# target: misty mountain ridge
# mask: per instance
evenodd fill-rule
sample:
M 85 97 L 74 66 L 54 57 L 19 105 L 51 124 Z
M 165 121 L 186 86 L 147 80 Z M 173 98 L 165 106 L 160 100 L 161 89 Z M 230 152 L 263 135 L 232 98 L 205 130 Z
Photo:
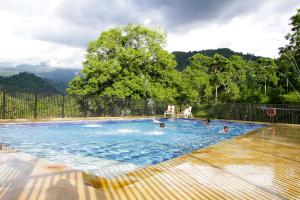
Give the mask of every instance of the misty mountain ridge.
M 57 82 L 68 82 L 75 76 L 79 74 L 80 70 L 79 68 L 67 68 L 51 67 L 46 64 L 47 63 L 33 64 L 21 64 L 14 66 L 10 66 L 6 63 L 0 63 L 0 76 L 9 76 L 18 74 L 22 72 L 25 72 L 32 73 L 42 78 L 51 80 Z
M 26 92 L 39 93 L 56 94 L 60 92 L 56 89 L 46 81 L 39 77 L 33 74 L 27 72 L 23 72 L 16 75 L 14 75 L 7 77 L 1 77 L 0 75 L 0 89 L 5 90 Z

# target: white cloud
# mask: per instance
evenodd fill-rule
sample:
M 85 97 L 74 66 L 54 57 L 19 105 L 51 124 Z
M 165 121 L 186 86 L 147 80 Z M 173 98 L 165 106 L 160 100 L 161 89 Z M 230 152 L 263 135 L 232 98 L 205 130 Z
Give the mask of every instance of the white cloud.
M 85 0 L 72 1 L 68 0 L 30 0 L 26 1 L 12 0 L 0 0 L 0 62 L 25 63 L 34 63 L 47 62 L 52 66 L 75 67 L 81 67 L 88 41 L 96 38 L 99 33 L 109 27 L 125 24 L 130 22 L 163 27 L 168 33 L 168 50 L 172 51 L 179 50 L 184 51 L 208 49 L 227 47 L 237 51 L 265 56 L 275 57 L 279 46 L 283 46 L 285 42 L 284 37 L 289 30 L 289 19 L 295 12 L 295 8 L 300 8 L 300 3 L 292 0 L 268 0 L 243 3 L 236 0 L 229 0 L 227 4 L 216 4 L 219 0 L 207 1 L 203 0 L 199 1 L 193 0 L 160 1 L 114 0 Z
M 277 0 L 272 3 L 266 4 L 258 10 L 245 16 L 237 16 L 226 23 L 222 24 L 213 24 L 195 28 L 191 30 L 186 34 L 171 33 L 169 34 L 168 49 L 170 51 L 189 51 L 206 49 L 225 48 L 230 48 L 235 51 L 254 54 L 257 55 L 269 57 L 278 57 L 278 48 L 283 46 L 287 43 L 284 38 L 286 34 L 290 31 L 289 22 L 290 17 L 295 14 L 297 6 L 285 13 L 274 13 L 274 11 L 278 11 L 277 3 L 281 2 Z
M 83 48 L 70 46 L 62 42 L 60 43 L 44 40 L 39 38 L 39 34 L 46 32 L 50 32 L 54 29 L 59 30 L 63 30 L 66 24 L 65 24 L 56 16 L 52 14 L 60 1 L 49 1 L 46 3 L 38 3 L 41 1 L 32 1 L 31 4 L 26 4 L 21 1 L 4 1 L 0 10 L 0 24 L 1 28 L 0 37 L 0 62 L 23 63 L 36 64 L 41 62 L 45 62 L 52 66 L 75 67 L 80 67 L 82 62 L 85 50 Z M 65 37 L 67 40 L 68 36 Z

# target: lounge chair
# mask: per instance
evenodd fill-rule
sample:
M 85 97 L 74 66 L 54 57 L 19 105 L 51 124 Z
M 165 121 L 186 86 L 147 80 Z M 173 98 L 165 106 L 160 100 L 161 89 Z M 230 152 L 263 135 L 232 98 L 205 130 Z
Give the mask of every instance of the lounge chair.
M 179 113 L 178 116 L 179 117 L 189 118 L 193 118 L 192 111 L 192 106 L 186 106 L 183 112 Z
M 167 116 L 167 115 L 171 115 L 172 118 L 175 118 L 176 114 L 175 116 L 175 106 L 173 105 L 168 105 L 166 112 L 164 114 L 164 118 L 168 117 Z

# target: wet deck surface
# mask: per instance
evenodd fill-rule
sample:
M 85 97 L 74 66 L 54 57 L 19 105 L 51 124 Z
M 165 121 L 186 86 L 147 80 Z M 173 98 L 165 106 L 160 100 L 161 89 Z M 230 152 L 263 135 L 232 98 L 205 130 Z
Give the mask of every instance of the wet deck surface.
M 111 179 L 97 178 L 63 166 L 51 164 L 44 160 L 21 153 L 0 153 L 0 199 L 8 200 L 13 199 L 92 199 L 208 199 L 300 199 L 300 126 L 290 126 L 276 125 L 229 140 L 210 147 L 198 150 L 178 158 L 145 168 Z

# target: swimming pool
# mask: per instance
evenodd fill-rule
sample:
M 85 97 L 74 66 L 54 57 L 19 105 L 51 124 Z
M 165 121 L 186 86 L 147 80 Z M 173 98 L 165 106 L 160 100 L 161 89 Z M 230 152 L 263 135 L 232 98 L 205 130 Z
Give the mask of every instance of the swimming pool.
M 61 122 L 19 124 L 9 125 L 0 125 L 0 143 L 4 143 L 14 147 L 18 150 L 40 157 L 45 158 L 51 161 L 58 162 L 86 172 L 105 177 L 112 177 L 116 175 L 136 169 L 143 166 L 156 164 L 182 155 L 197 149 L 211 145 L 236 136 L 266 126 L 261 124 L 250 124 L 244 123 L 228 122 L 213 120 L 209 126 L 205 126 L 198 120 L 185 120 L 179 119 L 173 120 L 161 119 L 166 124 L 166 128 L 160 128 L 158 124 L 153 123 L 151 119 L 141 119 L 139 120 L 117 120 L 95 121 Z M 220 132 L 226 124 L 231 128 L 228 134 L 224 134 Z

